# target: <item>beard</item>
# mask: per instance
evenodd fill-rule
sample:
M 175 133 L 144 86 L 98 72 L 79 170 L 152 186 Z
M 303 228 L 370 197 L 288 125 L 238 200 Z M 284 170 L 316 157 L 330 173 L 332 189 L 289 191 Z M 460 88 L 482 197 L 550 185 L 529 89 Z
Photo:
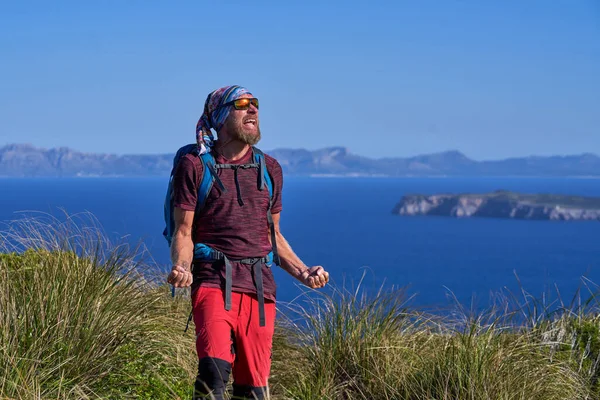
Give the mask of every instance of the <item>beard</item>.
M 243 125 L 233 126 L 231 127 L 230 131 L 233 139 L 238 140 L 248 145 L 253 146 L 257 144 L 261 139 L 261 133 L 260 128 L 257 121 L 256 131 L 246 131 Z

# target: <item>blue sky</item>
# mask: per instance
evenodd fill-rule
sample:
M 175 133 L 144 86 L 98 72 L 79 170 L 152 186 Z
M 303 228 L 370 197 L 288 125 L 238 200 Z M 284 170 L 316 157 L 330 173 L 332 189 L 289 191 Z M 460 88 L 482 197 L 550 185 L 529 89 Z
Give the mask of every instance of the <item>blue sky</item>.
M 86 152 L 135 153 L 169 153 L 194 139 L 194 129 L 208 92 L 226 84 L 246 85 L 261 101 L 262 148 L 344 146 L 354 153 L 372 157 L 404 156 L 456 149 L 475 159 L 495 159 L 513 156 L 591 153 L 600 154 L 600 0 L 500 1 L 465 0 L 298 2 L 230 1 L 163 1 L 106 0 L 95 2 L 73 1 L 40 2 L 26 1 L 0 2 L 0 145 L 25 142 L 44 147 L 68 146 Z

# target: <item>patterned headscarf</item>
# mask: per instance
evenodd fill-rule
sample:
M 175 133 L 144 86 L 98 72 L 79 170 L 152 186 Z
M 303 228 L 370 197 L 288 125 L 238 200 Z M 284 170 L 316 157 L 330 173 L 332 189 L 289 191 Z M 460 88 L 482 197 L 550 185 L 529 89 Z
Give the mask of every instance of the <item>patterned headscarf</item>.
M 196 138 L 201 154 L 208 152 L 214 143 L 214 139 L 211 128 L 218 132 L 222 127 L 228 116 L 232 107 L 225 107 L 217 108 L 221 105 L 239 98 L 243 95 L 248 94 L 252 95 L 247 89 L 237 85 L 233 85 L 220 88 L 210 93 L 205 102 L 204 111 L 197 124 L 196 129 Z

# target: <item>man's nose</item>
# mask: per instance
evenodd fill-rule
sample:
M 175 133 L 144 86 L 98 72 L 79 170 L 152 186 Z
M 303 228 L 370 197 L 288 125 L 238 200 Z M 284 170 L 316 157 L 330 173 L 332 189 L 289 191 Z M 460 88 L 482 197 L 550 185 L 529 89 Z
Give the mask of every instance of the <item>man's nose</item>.
M 258 113 L 258 108 L 252 104 L 250 104 L 248 108 L 248 113 L 250 113 L 254 114 Z

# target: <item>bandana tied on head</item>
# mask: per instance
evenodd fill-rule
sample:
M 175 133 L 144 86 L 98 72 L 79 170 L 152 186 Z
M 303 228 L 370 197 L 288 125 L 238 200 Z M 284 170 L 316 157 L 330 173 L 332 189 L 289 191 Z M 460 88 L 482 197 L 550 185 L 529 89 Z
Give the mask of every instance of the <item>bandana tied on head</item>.
M 226 103 L 239 99 L 243 95 L 247 94 L 252 95 L 247 89 L 237 85 L 221 87 L 210 93 L 205 102 L 204 111 L 197 124 L 196 129 L 196 140 L 201 154 L 207 153 L 214 144 L 214 139 L 211 128 L 218 132 L 222 127 L 228 116 L 232 107 L 219 107 Z

